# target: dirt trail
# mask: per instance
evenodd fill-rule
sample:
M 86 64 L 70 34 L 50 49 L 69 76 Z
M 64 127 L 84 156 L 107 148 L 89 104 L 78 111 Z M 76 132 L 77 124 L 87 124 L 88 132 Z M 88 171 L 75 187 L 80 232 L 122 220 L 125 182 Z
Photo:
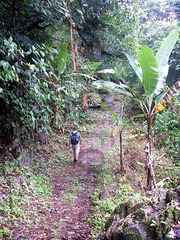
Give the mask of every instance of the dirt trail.
M 95 150 L 97 151 L 92 151 L 93 138 L 91 138 L 89 142 L 84 146 L 82 147 L 80 155 L 79 162 L 73 163 L 66 167 L 65 172 L 66 177 L 60 173 L 53 186 L 54 190 L 53 195 L 54 193 L 53 200 L 55 209 L 58 209 L 58 214 L 63 220 L 61 225 L 61 229 L 59 233 L 61 237 L 57 239 L 65 239 L 69 240 L 74 239 L 92 239 L 93 232 L 89 228 L 89 226 L 86 221 L 92 217 L 91 206 L 91 197 L 98 186 L 97 180 L 93 170 L 93 164 L 98 164 L 112 145 L 112 142 L 110 141 L 101 149 Z M 72 202 L 67 199 L 61 198 L 68 188 L 71 188 L 71 182 L 76 181 L 81 190 L 80 191 L 78 197 L 72 200 Z M 73 194 L 73 190 L 69 193 Z
M 68 147 L 66 146 L 68 134 L 64 135 L 54 134 L 49 144 L 37 150 L 38 163 L 41 165 L 42 158 L 42 168 L 39 168 L 37 174 L 42 175 L 44 166 L 47 166 L 46 172 L 50 182 L 47 186 L 51 184 L 53 190 L 51 195 L 44 196 L 38 193 L 33 195 L 35 187 L 30 185 L 28 181 L 29 175 L 25 178 L 21 177 L 17 178 L 17 184 L 25 181 L 29 187 L 30 197 L 28 195 L 23 206 L 28 218 L 21 218 L 19 226 L 16 222 L 17 228 L 13 229 L 15 223 L 9 223 L 9 228 L 13 230 L 13 240 L 73 240 L 93 240 L 94 231 L 91 225 L 93 217 L 92 206 L 92 197 L 96 189 L 101 190 L 95 171 L 106 155 L 108 151 L 114 149 L 114 144 L 119 141 L 119 135 L 110 139 L 110 130 L 114 124 L 114 120 L 109 111 L 101 109 L 99 112 L 95 110 L 91 113 L 91 121 L 95 121 L 88 124 L 80 131 L 82 138 L 82 142 L 79 159 L 77 163 L 73 163 L 73 154 L 69 152 Z M 120 106 L 123 99 L 116 99 L 119 101 L 114 101 L 116 96 L 111 93 L 107 98 L 107 105 L 111 107 L 118 115 L 120 111 Z M 134 159 L 140 159 L 141 156 L 136 154 L 136 148 L 133 156 L 131 153 L 131 164 L 133 167 Z M 5 240 L 9 238 L 2 238 Z
M 101 119 L 98 126 L 96 127 L 96 131 L 88 138 L 86 142 L 82 144 L 81 148 L 79 161 L 76 163 L 72 163 L 67 166 L 63 173 L 59 172 L 57 175 L 56 180 L 53 184 L 53 194 L 52 201 L 54 206 L 52 216 L 49 217 L 48 221 L 50 225 L 53 225 L 53 222 L 58 221 L 62 221 L 60 229 L 56 231 L 56 236 L 60 236 L 50 239 L 79 240 L 91 240 L 93 234 L 92 229 L 89 228 L 87 221 L 92 218 L 91 205 L 92 205 L 91 198 L 95 190 L 98 186 L 97 180 L 93 170 L 93 164 L 98 164 L 102 160 L 106 153 L 118 139 L 109 139 L 104 145 L 99 143 L 98 142 L 99 146 L 94 150 L 94 143 L 97 139 L 101 139 L 100 137 L 102 134 L 101 130 L 105 127 L 109 126 L 113 122 L 112 118 L 107 116 L 107 119 Z M 73 190 L 70 185 L 76 182 L 77 184 L 78 192 L 78 196 L 73 198 Z M 67 189 L 69 189 L 69 198 L 66 199 L 62 197 L 66 191 L 67 194 Z M 85 134 L 87 135 L 87 131 Z

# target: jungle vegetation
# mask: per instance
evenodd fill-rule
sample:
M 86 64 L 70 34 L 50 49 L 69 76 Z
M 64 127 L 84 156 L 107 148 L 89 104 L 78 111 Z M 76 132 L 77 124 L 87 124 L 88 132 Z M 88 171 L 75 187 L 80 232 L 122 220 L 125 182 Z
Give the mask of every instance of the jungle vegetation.
M 157 149 L 162 149 L 175 168 L 179 170 L 179 148 L 180 140 L 179 125 L 179 111 L 180 105 L 179 101 L 180 59 L 180 41 L 179 37 L 180 23 L 180 4 L 178 0 L 146 0 L 41 0 L 23 0 L 19 1 L 11 0 L 0 0 L 0 171 L 1 175 L 5 175 L 5 166 L 17 159 L 21 161 L 18 145 L 26 147 L 31 146 L 31 142 L 41 141 L 46 144 L 50 135 L 57 131 L 62 135 L 71 122 L 81 125 L 91 121 L 87 111 L 88 94 L 92 92 L 101 93 L 94 87 L 97 82 L 105 83 L 109 91 L 118 90 L 122 96 L 127 96 L 129 105 L 122 103 L 120 116 L 104 103 L 102 103 L 113 115 L 119 128 L 121 137 L 123 129 L 130 124 L 140 124 L 147 136 L 149 144 L 147 184 L 149 191 L 157 187 L 152 165 L 151 144 L 155 145 Z M 124 170 L 121 144 L 121 170 Z M 8 151 L 13 156 L 13 160 L 9 158 Z M 159 79 L 164 83 L 159 87 Z M 162 45 L 165 39 L 166 44 Z
M 0 78 L 0 93 L 1 113 L 0 124 L 1 147 L 15 137 L 26 139 L 37 131 L 50 132 L 56 124 L 60 128 L 68 118 L 77 122 L 81 121 L 82 99 L 80 99 L 81 94 L 95 78 L 116 81 L 121 78 L 128 84 L 134 88 L 138 85 L 137 79 L 126 58 L 124 52 L 132 53 L 135 57 L 139 52 L 140 46 L 146 45 L 156 52 L 162 41 L 173 29 L 178 29 L 179 19 L 179 3 L 175 0 L 170 3 L 166 1 L 156 3 L 150 0 L 143 4 L 140 0 L 130 1 L 84 1 L 16 1 L 1 1 L 0 6 L 1 23 L 0 32 L 1 59 L 0 64 L 1 69 Z M 167 86 L 171 87 L 178 79 L 179 73 L 179 40 L 178 40 L 169 59 L 169 73 L 167 77 Z M 96 70 L 116 68 L 118 72 L 118 77 L 107 74 L 95 75 Z M 76 111 L 77 106 L 81 111 Z
M 1 140 L 3 144 L 16 136 L 26 138 L 37 131 L 51 131 L 56 124 L 61 127 L 68 117 L 77 122 L 81 120 L 79 115 L 82 109 L 82 103 L 81 94 L 95 78 L 116 81 L 121 79 L 134 88 L 138 87 L 138 81 L 124 54 L 126 52 L 137 56 L 141 46 L 146 45 L 156 53 L 163 39 L 174 29 L 178 30 L 179 18 L 179 1 L 166 1 L 154 2 L 150 0 L 143 4 L 140 0 L 131 1 L 92 1 L 72 1 L 1 1 L 0 5 L 1 25 L 0 31 L 1 57 L 0 93 L 1 111 Z M 166 83 L 169 88 L 179 79 L 179 41 L 178 39 L 169 60 L 169 71 Z M 106 74 L 95 75 L 96 70 L 112 68 L 118 70 L 118 77 Z M 75 111 L 78 106 L 80 111 Z

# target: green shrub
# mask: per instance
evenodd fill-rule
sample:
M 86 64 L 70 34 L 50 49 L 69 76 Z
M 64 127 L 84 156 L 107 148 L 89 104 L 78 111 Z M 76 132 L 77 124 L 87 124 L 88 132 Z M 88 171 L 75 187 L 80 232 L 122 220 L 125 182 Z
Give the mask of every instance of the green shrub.
M 180 122 L 176 113 L 172 111 L 173 110 L 169 108 L 156 115 L 156 116 L 153 129 L 154 129 L 154 133 L 156 136 L 156 146 L 160 148 L 164 148 L 168 157 L 170 157 L 177 165 L 178 163 L 179 155 L 180 135 L 179 126 L 180 128 Z

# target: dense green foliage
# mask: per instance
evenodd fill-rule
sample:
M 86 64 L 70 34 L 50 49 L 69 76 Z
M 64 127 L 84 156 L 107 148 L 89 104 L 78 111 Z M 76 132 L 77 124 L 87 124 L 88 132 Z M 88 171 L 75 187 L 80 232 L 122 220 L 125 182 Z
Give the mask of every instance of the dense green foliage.
M 52 32 L 56 29 L 57 31 L 57 25 L 61 24 L 67 14 L 67 11 L 65 1 L 43 1 L 35 0 L 31 1 L 29 0 L 17 1 L 11 0 L 7 1 L 3 0 L 0 3 L 1 26 L 0 31 L 0 41 L 2 45 L 5 38 L 12 37 L 16 43 L 20 44 L 24 48 L 28 49 L 30 47 L 35 43 L 43 43 L 49 41 L 53 41 L 50 39 Z
M 104 78 L 103 74 L 95 75 L 96 70 L 103 67 L 114 68 L 117 76 L 108 76 L 109 80 L 118 81 L 122 79 L 129 83 L 131 87 L 135 88 L 137 78 L 129 67 L 123 53 L 126 52 L 126 56 L 141 82 L 144 89 L 145 97 L 140 92 L 136 94 L 132 88 L 122 85 L 121 93 L 130 96 L 141 108 L 147 119 L 148 135 L 157 106 L 164 95 L 157 96 L 162 90 L 168 71 L 167 63 L 173 47 L 178 37 L 178 32 L 174 30 L 158 50 L 161 41 L 173 28 L 177 28 L 178 10 L 176 1 L 169 5 L 169 10 L 164 14 L 163 7 L 165 3 L 154 3 L 149 1 L 145 5 L 139 0 L 134 1 L 130 4 L 126 1 L 97 1 L 72 1 L 41 1 L 35 0 L 31 2 L 25 0 L 21 2 L 9 1 L 1 1 L 1 12 L 2 18 L 0 32 L 1 55 L 0 68 L 0 101 L 1 105 L 0 128 L 0 136 L 4 145 L 14 138 L 27 139 L 31 136 L 36 138 L 37 134 L 46 133 L 57 127 L 64 132 L 64 125 L 69 121 L 84 123 L 88 118 L 87 114 L 83 112 L 83 95 L 87 93 L 89 81 L 96 78 Z M 168 80 L 172 83 L 178 74 L 179 61 L 177 59 L 179 45 L 177 44 L 169 61 L 171 72 Z M 142 72 L 139 71 L 139 66 L 131 57 L 131 53 L 137 55 L 139 51 L 138 46 L 143 43 L 149 44 L 140 48 L 139 61 Z M 80 62 L 79 73 L 74 73 L 74 61 Z M 73 63 L 70 50 L 70 45 L 73 52 Z M 158 35 L 156 30 L 157 22 L 159 26 Z M 153 22 L 153 27 L 146 25 Z M 93 60 L 99 62 L 89 63 Z M 153 49 L 148 48 L 153 44 Z M 170 18 L 174 13 L 174 19 Z
M 0 85 L 1 93 L 1 111 L 2 116 L 1 123 L 1 135 L 4 136 L 10 131 L 11 133 L 15 132 L 21 134 L 20 130 L 24 129 L 23 133 L 24 135 L 28 128 L 34 129 L 40 125 L 41 127 L 46 126 L 48 118 L 51 112 L 48 108 L 48 90 L 50 94 L 50 89 L 47 88 L 48 84 L 44 81 L 41 81 L 48 75 L 46 71 L 47 65 L 43 59 L 44 54 L 38 47 L 32 46 L 32 48 L 27 51 L 25 51 L 21 48 L 10 38 L 9 40 L 5 40 L 3 48 L 1 50 L 1 54 L 3 58 L 0 63 L 1 71 L 1 81 Z M 27 58 L 34 56 L 34 62 L 27 62 Z
M 156 116 L 155 119 L 153 128 L 154 132 L 155 135 L 156 133 L 156 146 L 164 149 L 168 157 L 172 159 L 176 165 L 179 165 L 179 154 L 180 154 L 179 150 L 180 142 L 180 134 L 179 130 L 180 124 L 179 117 L 176 115 L 179 114 L 179 98 L 177 98 L 176 102 L 173 102 L 173 110 L 172 107 L 171 107 L 165 110 L 161 113 Z
M 154 0 L 43 0 L 0 0 L 0 190 L 2 194 L 0 198 L 0 238 L 15 239 L 18 235 L 13 236 L 13 229 L 27 233 L 25 227 L 35 229 L 38 223 L 47 223 L 51 217 L 52 198 L 50 199 L 52 191 L 51 181 L 55 183 L 58 176 L 60 184 L 65 179 L 72 184 L 69 189 L 64 188 L 62 199 L 68 199 L 73 200 L 91 184 L 98 181 L 98 188 L 89 193 L 93 206 L 94 218 L 88 220 L 90 227 L 94 227 L 97 234 L 100 229 L 105 226 L 105 222 L 117 204 L 129 195 L 140 199 L 139 188 L 143 195 L 145 191 L 144 162 L 146 161 L 142 144 L 143 138 L 149 129 L 155 116 L 153 128 L 153 143 L 162 156 L 160 164 L 157 157 L 156 176 L 159 181 L 171 175 L 173 180 L 166 183 L 167 187 L 176 187 L 178 183 L 180 134 L 179 136 L 179 97 L 166 109 L 160 114 L 156 114 L 156 107 L 167 91 L 163 87 L 167 76 L 167 89 L 173 85 L 179 78 L 180 72 L 180 63 L 179 59 L 180 45 L 178 37 L 180 15 L 179 0 Z M 130 96 L 141 108 L 147 121 L 145 130 L 141 128 L 142 122 L 136 117 L 136 122 L 140 129 L 127 129 L 123 143 L 123 149 L 116 144 L 109 149 L 109 126 L 102 130 L 107 117 L 105 109 L 100 114 L 97 110 L 92 113 L 88 108 L 100 106 L 99 102 L 107 97 L 107 92 L 100 96 L 92 87 L 92 83 L 96 80 L 103 80 L 108 87 L 118 87 L 122 86 L 120 98 L 116 97 L 111 99 L 122 102 L 124 95 Z M 79 175 L 79 169 L 75 172 L 75 177 L 69 172 L 75 169 L 71 164 L 71 157 L 66 146 L 67 137 L 71 127 L 75 122 L 84 132 L 85 144 L 92 137 L 91 153 L 99 150 L 108 141 L 107 147 L 99 164 L 91 164 L 89 160 L 87 169 Z M 114 110 L 114 105 L 107 107 L 115 118 L 121 133 L 132 118 L 133 113 L 140 114 L 134 104 L 127 102 L 123 109 Z M 119 149 L 128 170 L 123 177 L 119 172 Z M 49 239 L 53 236 L 58 236 L 58 232 L 54 233 L 61 224 L 61 219 L 57 218 L 57 222 L 52 224 Z M 174 35 L 170 37 L 167 53 L 164 47 L 158 50 L 162 42 L 173 29 Z M 117 74 L 103 74 L 102 69 L 108 70 Z M 89 181 L 89 167 L 93 177 L 93 182 Z M 54 216 L 58 216 L 56 206 L 53 201 L 54 207 Z M 131 136 L 134 130 L 141 134 Z M 45 209 L 49 219 L 42 213 Z M 39 237 L 44 237 L 44 228 Z M 107 199 L 103 197 L 107 188 Z M 137 56 L 139 56 L 139 64 L 136 63 Z M 165 70 L 169 64 L 169 73 Z M 78 68 L 74 68 L 75 60 Z M 39 142 L 45 144 L 40 147 Z M 162 95 L 156 96 L 162 91 Z M 163 76 L 165 72 L 169 75 Z
M 47 130 L 58 123 L 63 122 L 63 117 L 67 118 L 68 112 L 71 112 L 70 117 L 76 122 L 81 115 L 84 117 L 82 113 L 77 113 L 81 94 L 87 82 L 86 76 L 79 76 L 71 75 L 73 71 L 70 49 L 69 16 L 73 23 L 73 37 L 78 36 L 78 50 L 79 54 L 78 59 L 81 63 L 79 68 L 81 72 L 92 76 L 96 69 L 91 70 L 92 65 L 88 61 L 102 61 L 101 68 L 118 66 L 119 77 L 123 78 L 133 84 L 134 73 L 130 69 L 123 55 L 123 51 L 137 52 L 140 43 L 154 39 L 157 31 L 150 31 L 146 24 L 151 18 L 151 23 L 157 21 L 162 22 L 174 13 L 178 13 L 176 1 L 172 3 L 167 16 L 158 17 L 159 15 L 153 15 L 152 12 L 162 11 L 161 6 L 158 10 L 159 5 L 149 2 L 144 5 L 138 0 L 131 2 L 131 4 L 127 1 L 87 1 L 68 1 L 70 5 L 69 13 L 66 1 L 42 1 L 34 0 L 32 1 L 24 0 L 22 1 L 1 1 L 0 5 L 1 21 L 0 29 L 1 59 L 0 89 L 1 113 L 1 136 L 9 135 L 10 138 L 18 133 L 22 135 L 29 129 L 41 129 L 42 131 Z M 171 75 L 178 74 L 177 49 L 173 54 L 174 57 L 171 61 L 172 70 Z M 163 37 L 174 24 L 174 22 L 166 27 L 161 23 L 161 34 L 158 38 L 162 39 Z M 60 67 L 61 55 L 61 46 L 66 46 L 66 59 Z M 112 80 L 115 77 L 109 76 Z M 78 89 L 75 87 L 78 83 Z
M 76 1 L 72 2 L 71 14 L 77 31 L 82 41 L 81 45 L 85 47 L 85 51 L 87 51 L 87 55 L 92 59 L 103 59 L 107 65 L 109 59 L 113 60 L 118 57 L 122 57 L 122 50 L 126 48 L 135 48 L 136 44 L 136 39 L 135 35 L 137 27 L 138 22 L 139 10 L 138 0 L 133 1 L 129 6 L 128 1 L 93 1 L 88 0 L 84 1 Z
M 35 0 L 30 2 L 25 0 L 20 2 L 12 1 L 1 1 L 0 5 L 1 17 L 0 33 L 1 55 L 0 68 L 1 66 L 0 81 L 1 123 L 0 137 L 6 142 L 13 137 L 27 138 L 29 131 L 36 132 L 49 131 L 55 125 L 62 125 L 64 118 L 67 119 L 69 113 L 69 118 L 77 122 L 82 118 L 82 122 L 87 116 L 81 112 L 80 94 L 87 82 L 85 75 L 81 76 L 72 75 L 72 64 L 68 53 L 70 45 L 68 23 L 68 14 L 67 7 L 64 1 L 39 1 Z M 108 20 L 102 18 L 109 9 L 113 10 L 112 6 L 108 5 L 108 10 L 105 3 L 99 2 L 98 8 L 94 2 L 90 9 L 86 4 L 79 1 L 78 6 L 74 6 L 75 2 L 72 3 L 72 7 L 71 14 L 74 22 L 76 22 L 76 30 L 79 30 L 79 35 L 83 36 L 82 24 L 85 29 L 92 29 L 93 23 L 98 27 L 98 31 L 95 31 L 96 35 L 102 29 L 102 25 L 107 27 Z M 96 67 L 81 58 L 82 64 L 81 71 L 92 76 Z M 90 48 L 93 47 L 94 43 L 98 37 L 93 34 L 90 42 L 86 41 L 81 37 L 84 46 L 88 53 Z M 60 45 L 65 46 L 66 58 L 62 60 L 62 51 Z M 80 21 L 80 9 L 84 13 L 86 21 Z M 100 15 L 101 23 L 96 22 Z M 63 43 L 65 39 L 69 44 Z M 65 36 L 59 36 L 64 32 Z M 86 56 L 86 50 L 82 55 Z M 89 30 L 85 32 L 89 35 Z

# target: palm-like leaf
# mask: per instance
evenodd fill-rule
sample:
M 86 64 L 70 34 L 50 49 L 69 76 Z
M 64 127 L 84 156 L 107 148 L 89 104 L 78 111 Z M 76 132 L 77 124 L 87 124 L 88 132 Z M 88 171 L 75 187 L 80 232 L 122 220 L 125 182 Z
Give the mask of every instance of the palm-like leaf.
M 153 50 L 149 48 L 146 46 L 145 46 L 141 48 L 141 52 L 139 55 L 140 64 L 142 69 L 143 75 L 143 82 L 142 82 L 145 92 L 147 96 L 151 96 L 156 88 L 158 81 L 159 74 L 158 73 L 158 66 L 156 58 L 154 55 Z
M 127 86 L 128 85 L 122 84 L 118 84 L 111 82 L 104 81 L 102 80 L 98 80 L 93 83 L 92 86 L 97 88 L 98 89 L 105 89 L 113 92 L 117 92 L 121 94 L 125 95 L 129 97 L 135 101 L 140 108 L 144 111 L 144 101 L 141 95 L 137 93 L 132 89 Z
M 100 89 L 105 89 L 109 90 L 113 92 L 117 92 L 128 96 L 133 98 L 133 94 L 125 89 L 129 89 L 129 87 L 127 85 L 123 84 L 118 84 L 111 82 L 100 80 L 96 81 L 95 81 L 92 85 L 97 88 Z
M 131 66 L 136 73 L 136 74 L 141 81 L 141 83 L 143 78 L 142 77 L 142 72 L 138 62 L 137 63 L 137 59 L 136 61 L 132 56 L 125 52 L 124 54 L 125 54 Z
M 177 31 L 173 30 L 165 40 L 159 50 L 156 56 L 154 56 L 153 50 L 146 46 L 142 47 L 139 56 L 140 64 L 135 60 L 127 53 L 124 53 L 128 59 L 130 64 L 136 73 L 138 77 L 141 81 L 145 91 L 146 95 L 146 101 L 132 89 L 131 89 L 125 84 L 116 84 L 111 82 L 103 81 L 97 81 L 93 83 L 94 87 L 101 89 L 101 88 L 120 93 L 130 97 L 140 106 L 142 110 L 147 112 L 148 114 L 147 116 L 148 118 L 152 116 L 152 110 L 153 112 L 152 105 L 153 99 L 155 94 L 159 94 L 161 92 L 163 85 L 162 76 L 165 72 L 169 56 L 176 41 L 179 35 Z M 161 97 L 160 97 L 155 104 L 156 105 L 160 101 Z M 147 102 L 147 105 L 144 103 Z
M 161 91 L 164 85 L 168 72 L 169 67 L 168 64 L 169 57 L 174 46 L 179 36 L 179 34 L 177 30 L 173 30 L 163 42 L 156 55 L 156 57 L 158 64 L 159 80 L 156 88 L 155 93 L 156 94 L 158 95 Z

